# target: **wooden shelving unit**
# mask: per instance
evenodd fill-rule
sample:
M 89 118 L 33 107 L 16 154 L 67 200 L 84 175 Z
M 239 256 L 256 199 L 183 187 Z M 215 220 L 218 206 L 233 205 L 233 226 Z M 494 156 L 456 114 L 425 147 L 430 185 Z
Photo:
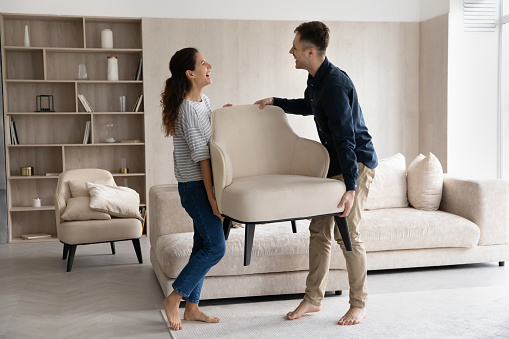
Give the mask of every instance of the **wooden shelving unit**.
M 125 184 L 139 192 L 142 206 L 146 201 L 144 114 L 143 103 L 137 113 L 132 111 L 137 99 L 143 92 L 143 80 L 135 80 L 138 60 L 143 59 L 141 19 L 26 15 L 2 14 L 0 18 L 2 27 L 1 47 L 4 95 L 4 116 L 6 155 L 9 242 L 20 242 L 22 233 L 48 233 L 56 240 L 54 196 L 59 173 L 67 170 L 81 168 L 101 168 L 111 171 L 118 186 Z M 55 112 L 36 112 L 36 95 L 53 95 Z M 107 56 L 117 56 L 119 81 L 107 81 Z M 107 28 L 113 31 L 114 49 L 101 49 L 101 31 Z M 15 123 L 19 144 L 12 145 L 9 126 L 12 119 Z M 85 95 L 95 112 L 86 112 L 78 98 L 78 94 Z M 87 80 L 77 80 L 78 64 L 85 64 L 88 76 Z M 88 145 L 82 143 L 87 121 L 91 121 L 91 131 Z M 122 158 L 126 158 L 130 174 L 118 174 Z M 33 176 L 20 176 L 20 167 L 34 166 Z M 25 24 L 29 27 L 30 47 L 24 47 Z M 126 96 L 126 112 L 120 112 L 120 96 Z M 41 198 L 42 207 L 30 207 L 34 197 Z M 135 143 L 123 143 L 122 140 L 140 140 Z M 106 142 L 107 137 L 114 137 L 115 143 Z

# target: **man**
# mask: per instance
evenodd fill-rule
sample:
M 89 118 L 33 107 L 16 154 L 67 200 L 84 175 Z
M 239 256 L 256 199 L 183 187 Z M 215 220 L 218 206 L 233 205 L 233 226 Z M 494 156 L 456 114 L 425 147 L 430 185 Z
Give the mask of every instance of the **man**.
M 359 105 L 355 87 L 347 74 L 328 61 L 326 51 L 329 41 L 329 29 L 324 23 L 314 21 L 299 25 L 295 30 L 296 35 L 289 53 L 295 57 L 295 68 L 309 71 L 307 86 L 303 99 L 266 98 L 255 102 L 262 110 L 265 105 L 275 105 L 281 107 L 285 112 L 300 115 L 313 115 L 321 142 L 327 148 L 330 158 L 328 177 L 341 180 L 345 183 L 347 192 L 341 197 L 338 207 L 345 207 L 342 216 L 347 217 L 353 251 L 347 251 L 332 217 L 313 218 L 310 227 L 309 273 L 306 282 L 306 291 L 304 299 L 294 311 L 288 313 L 286 318 L 291 320 L 300 318 L 304 313 L 321 311 L 321 302 L 324 296 L 330 262 L 331 237 L 334 230 L 334 237 L 341 247 L 346 261 L 350 287 L 350 309 L 337 323 L 341 325 L 350 325 L 359 324 L 366 316 L 367 287 L 366 282 L 367 275 L 366 254 L 359 232 L 359 226 L 365 201 L 368 195 L 370 185 L 374 177 L 378 160 Z

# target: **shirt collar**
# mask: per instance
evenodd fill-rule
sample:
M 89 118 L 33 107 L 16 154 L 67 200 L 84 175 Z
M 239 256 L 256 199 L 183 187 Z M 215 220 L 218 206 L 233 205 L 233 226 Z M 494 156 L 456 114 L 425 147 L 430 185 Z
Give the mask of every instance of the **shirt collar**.
M 310 85 L 318 85 L 321 80 L 323 77 L 327 69 L 329 68 L 330 64 L 327 57 L 325 57 L 325 59 L 319 68 L 314 77 L 309 74 L 307 84 Z

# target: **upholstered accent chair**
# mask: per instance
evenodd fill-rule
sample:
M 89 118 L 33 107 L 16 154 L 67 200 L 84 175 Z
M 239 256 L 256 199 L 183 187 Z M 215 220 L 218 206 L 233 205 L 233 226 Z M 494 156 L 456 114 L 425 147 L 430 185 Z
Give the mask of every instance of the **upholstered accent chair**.
M 112 254 L 115 254 L 115 241 L 132 240 L 139 264 L 143 263 L 140 242 L 142 231 L 142 225 L 139 218 L 113 218 L 107 213 L 90 209 L 90 197 L 85 182 L 88 182 L 116 187 L 112 174 L 106 169 L 78 169 L 66 171 L 60 174 L 55 195 L 55 205 L 56 221 L 58 238 L 63 244 L 63 261 L 68 257 L 67 266 L 67 272 L 71 272 L 77 245 L 91 244 L 109 242 L 111 246 Z
M 220 213 L 225 217 L 223 224 L 226 240 L 233 220 L 245 224 L 244 266 L 250 264 L 255 225 L 271 223 L 278 221 L 292 221 L 293 232 L 296 233 L 295 220 L 330 215 L 334 216 L 347 250 L 352 250 L 346 219 L 339 216 L 343 210 L 336 208 L 346 189 L 344 184 L 337 180 L 326 178 L 329 164 L 329 156 L 324 146 L 317 142 L 299 137 L 291 128 L 285 113 L 280 107 L 267 106 L 261 111 L 257 105 L 241 105 L 217 109 L 211 114 L 212 138 L 210 145 L 215 193 Z

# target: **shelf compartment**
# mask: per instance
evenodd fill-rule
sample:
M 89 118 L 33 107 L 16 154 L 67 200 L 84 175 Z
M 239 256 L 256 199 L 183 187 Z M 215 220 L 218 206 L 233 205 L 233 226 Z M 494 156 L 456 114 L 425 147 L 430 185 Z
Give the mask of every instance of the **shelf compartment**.
M 90 84 L 82 82 L 78 82 L 78 94 L 84 94 L 94 111 L 101 112 L 120 112 L 120 96 L 126 96 L 126 111 L 131 112 L 139 95 L 143 93 L 143 84 L 140 82 L 128 82 L 120 83 L 111 81 L 113 82 L 97 83 Z M 84 111 L 83 107 L 80 102 L 79 107 L 79 111 Z M 138 111 L 143 111 L 143 100 Z
M 120 19 L 108 18 L 109 19 L 101 18 L 85 18 L 86 44 L 86 48 L 101 48 L 101 31 L 104 29 L 111 29 L 113 36 L 113 47 L 116 49 L 122 48 L 135 49 L 142 49 L 141 24 L 141 19 L 126 19 L 118 18 Z
M 42 80 L 44 79 L 43 50 L 35 50 L 30 50 L 22 51 L 16 50 L 10 51 L 6 51 L 5 55 L 6 59 L 6 79 L 19 79 Z
M 82 144 L 87 121 L 91 121 L 91 116 L 84 114 L 55 114 L 35 113 L 32 115 L 17 115 L 11 117 L 15 122 L 18 139 L 20 144 L 41 144 L 45 145 L 58 144 Z
M 84 168 L 98 168 L 105 169 L 113 173 L 118 173 L 120 167 L 122 158 L 127 158 L 127 166 L 132 173 L 145 173 L 145 153 L 143 144 L 137 145 L 130 145 L 114 144 L 114 146 L 103 145 L 99 146 L 89 145 L 87 147 L 71 146 L 64 146 L 64 155 L 65 161 L 64 166 L 65 170 Z
M 54 103 L 54 110 L 58 112 L 72 112 L 76 111 L 76 106 L 75 83 L 73 82 L 64 83 L 52 82 L 8 82 L 8 86 L 5 88 L 7 100 L 8 112 L 36 112 L 36 96 L 41 95 L 53 95 Z
M 47 76 L 48 80 L 72 80 L 77 79 L 78 64 L 85 64 L 88 76 L 88 80 L 107 80 L 107 60 L 108 56 L 117 56 L 119 76 L 119 80 L 129 80 L 134 81 L 138 64 L 138 60 L 142 58 L 141 51 L 127 53 L 116 50 L 103 51 L 97 49 L 95 53 L 85 53 L 81 50 L 73 52 L 56 52 L 48 50 L 46 54 L 47 66 Z
M 40 210 L 28 212 L 10 212 L 11 220 L 11 236 L 12 242 L 25 242 L 29 241 L 33 242 L 40 241 L 48 241 L 57 238 L 56 224 L 55 209 L 51 210 Z M 49 239 L 26 240 L 22 239 L 20 235 L 27 234 L 33 234 L 35 233 L 42 233 L 49 234 L 53 237 Z
M 28 208 L 28 210 L 37 212 L 38 209 L 32 207 L 32 202 L 33 198 L 41 198 L 41 206 L 47 206 L 54 205 L 56 188 L 57 186 L 57 180 L 9 180 L 10 190 L 10 210 L 13 208 Z
M 46 177 L 46 173 L 61 173 L 63 168 L 62 163 L 62 146 L 29 147 L 17 146 L 17 147 L 8 147 L 9 165 L 9 177 L 16 177 L 20 176 L 20 168 L 30 166 L 34 167 L 34 176 L 43 176 L 46 178 L 55 178 L 55 176 L 51 176 Z M 33 177 L 22 177 L 34 181 Z M 52 181 L 50 180 L 41 180 L 44 181 Z
M 56 17 L 34 16 L 12 15 L 4 15 L 5 39 L 5 46 L 24 46 L 24 40 L 25 25 L 29 25 L 30 47 L 47 47 L 70 48 L 84 48 L 83 18 L 79 17 Z
M 137 140 L 144 141 L 144 120 L 142 115 L 132 115 L 134 114 L 126 115 L 116 114 L 114 115 L 102 114 L 100 115 L 94 115 L 93 130 L 94 130 L 93 143 L 104 143 L 108 138 L 113 137 L 118 144 L 123 140 Z M 111 135 L 109 135 L 110 130 L 105 126 L 112 123 Z
M 140 204 L 145 204 L 146 200 L 145 193 L 145 177 L 144 175 L 140 176 L 116 176 L 114 173 L 114 178 L 117 185 L 118 186 L 126 186 L 130 188 L 135 190 L 140 196 Z M 118 168 L 117 171 L 118 173 Z

